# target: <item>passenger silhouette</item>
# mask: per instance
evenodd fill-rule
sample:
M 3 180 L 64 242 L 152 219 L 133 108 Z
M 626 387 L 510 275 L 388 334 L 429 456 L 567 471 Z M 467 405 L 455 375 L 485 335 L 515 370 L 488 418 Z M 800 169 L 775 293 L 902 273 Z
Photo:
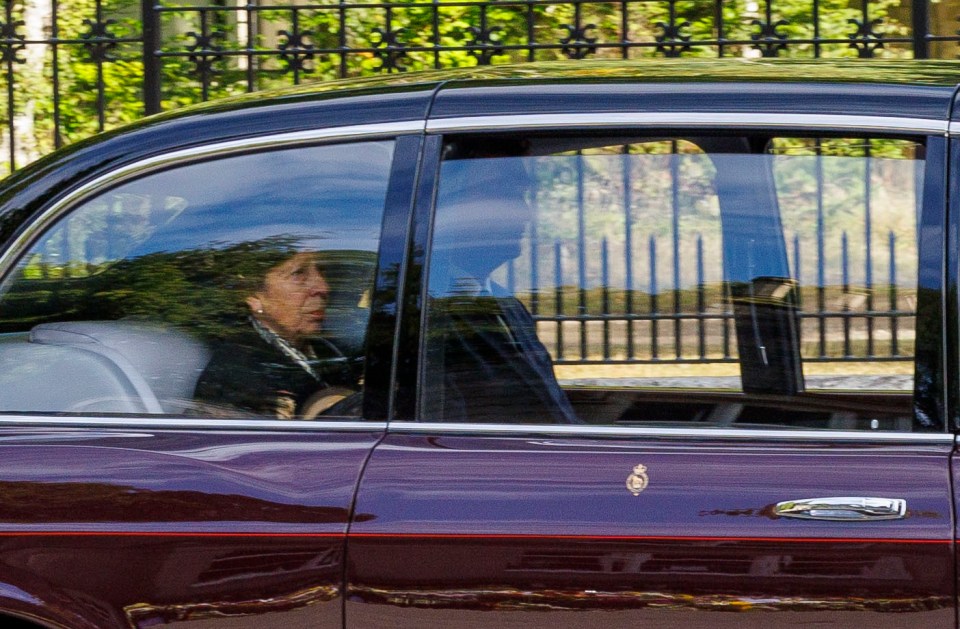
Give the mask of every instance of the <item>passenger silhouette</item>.
M 428 419 L 468 422 L 576 423 L 575 413 L 554 375 L 549 353 L 537 337 L 534 319 L 518 299 L 490 278 L 492 271 L 520 255 L 522 238 L 533 213 L 526 197 L 532 184 L 519 157 L 445 161 L 441 176 L 429 276 L 426 351 L 426 381 L 422 406 Z

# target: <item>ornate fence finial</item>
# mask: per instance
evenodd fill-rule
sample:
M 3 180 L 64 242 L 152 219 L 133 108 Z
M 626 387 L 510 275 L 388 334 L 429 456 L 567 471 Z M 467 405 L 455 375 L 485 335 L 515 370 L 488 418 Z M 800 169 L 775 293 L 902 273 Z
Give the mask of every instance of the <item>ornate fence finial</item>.
M 196 73 L 203 77 L 221 72 L 212 66 L 216 60 L 220 58 L 224 48 L 215 42 L 227 39 L 226 33 L 216 31 L 208 35 L 198 34 L 194 31 L 190 31 L 185 35 L 194 39 L 194 42 L 185 48 L 191 53 L 188 58 L 194 65 Z
M 89 27 L 88 31 L 79 37 L 84 40 L 83 47 L 87 52 L 91 61 L 100 63 L 113 60 L 110 54 L 117 46 L 117 37 L 109 31 L 109 27 L 117 23 L 115 19 L 99 20 L 84 19 L 83 24 Z
M 675 58 L 680 57 L 684 52 L 688 52 L 692 49 L 689 43 L 692 37 L 682 34 L 681 30 L 690 26 L 690 22 L 684 21 L 679 23 L 673 22 L 669 23 L 661 22 L 656 22 L 656 26 L 662 29 L 662 33 L 654 37 L 657 42 L 656 51 L 667 57 Z
M 379 36 L 379 40 L 374 43 L 375 50 L 374 55 L 382 61 L 378 71 L 395 72 L 405 72 L 406 68 L 401 65 L 401 60 L 407 56 L 406 47 L 400 40 L 406 29 L 402 28 L 393 29 L 389 26 L 384 29 L 374 27 L 371 32 Z
M 883 38 L 883 34 L 875 29 L 882 23 L 882 19 L 874 19 L 870 20 L 865 17 L 864 20 L 848 19 L 847 23 L 851 24 L 856 26 L 856 30 L 847 36 L 852 42 L 847 46 L 857 50 L 859 58 L 873 58 L 876 50 L 884 47 Z
M 0 21 L 0 59 L 4 62 L 22 64 L 26 63 L 26 60 L 19 56 L 19 52 L 25 50 L 25 36 L 17 32 L 17 29 L 25 24 L 23 20 L 18 20 L 7 23 Z
M 565 24 L 560 26 L 568 31 L 568 35 L 560 40 L 562 47 L 561 49 L 564 55 L 571 59 L 582 59 L 591 54 L 595 53 L 597 48 L 596 43 L 597 37 L 587 37 L 587 31 L 596 28 L 596 24 L 589 24 L 581 26 L 573 24 Z
M 280 30 L 278 34 L 286 39 L 278 44 L 278 48 L 281 52 L 279 56 L 286 65 L 284 72 L 312 72 L 311 68 L 305 63 L 314 59 L 316 48 L 310 40 L 314 34 L 309 30 L 301 31 L 295 22 L 293 31 Z
M 487 28 L 484 23 L 479 27 L 469 27 L 469 31 L 474 38 L 468 44 L 467 52 L 478 60 L 478 65 L 490 65 L 492 57 L 505 54 L 503 47 L 498 45 L 500 41 L 493 37 L 504 30 L 501 27 L 495 26 Z
M 759 32 L 752 34 L 750 39 L 757 43 L 750 46 L 755 49 L 760 50 L 763 57 L 777 57 L 780 51 L 787 49 L 787 35 L 777 31 L 778 27 L 789 25 L 790 22 L 782 19 L 775 22 L 770 21 L 764 22 L 758 19 L 753 19 L 750 24 L 759 27 Z

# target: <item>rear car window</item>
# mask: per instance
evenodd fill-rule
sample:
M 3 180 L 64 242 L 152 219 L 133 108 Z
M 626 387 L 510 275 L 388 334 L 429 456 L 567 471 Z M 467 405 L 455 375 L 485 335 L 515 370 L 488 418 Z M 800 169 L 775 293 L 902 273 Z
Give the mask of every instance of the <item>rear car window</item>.
M 913 392 L 933 377 L 917 359 L 918 263 L 925 148 L 921 139 L 709 135 L 638 138 L 537 137 L 450 141 L 442 166 L 430 255 L 421 414 L 428 421 L 569 423 L 908 431 L 923 426 L 925 411 Z

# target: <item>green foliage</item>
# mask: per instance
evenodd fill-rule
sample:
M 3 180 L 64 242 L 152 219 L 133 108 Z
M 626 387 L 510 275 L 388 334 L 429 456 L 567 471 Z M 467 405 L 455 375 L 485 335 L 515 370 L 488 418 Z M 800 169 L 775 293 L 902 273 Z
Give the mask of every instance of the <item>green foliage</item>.
M 43 122 L 44 136 L 52 138 L 54 117 L 59 119 L 60 142 L 67 143 L 87 137 L 97 132 L 133 121 L 143 116 L 142 91 L 143 68 L 138 49 L 126 44 L 104 45 L 105 59 L 99 63 L 95 58 L 98 52 L 96 46 L 86 48 L 81 42 L 58 46 L 56 65 L 50 57 L 44 65 L 44 80 L 53 88 L 55 80 L 59 93 L 59 102 L 55 103 L 52 98 L 36 99 L 38 116 L 37 120 Z M 94 4 L 91 0 L 62 0 L 58 5 L 58 29 L 61 38 L 74 42 L 80 42 L 92 35 L 92 28 L 84 21 L 95 17 Z M 123 0 L 104 6 L 105 14 L 115 21 L 109 27 L 109 32 L 117 38 L 138 37 L 140 26 L 136 14 L 131 12 L 137 5 L 131 0 Z M 103 121 L 97 113 L 103 110 Z
M 866 13 L 860 0 L 821 0 L 815 29 L 812 0 L 771 0 L 770 12 L 764 0 L 729 0 L 717 16 L 713 2 L 677 1 L 575 3 L 546 0 L 530 3 L 503 1 L 490 5 L 479 2 L 400 2 L 390 5 L 344 5 L 335 0 L 322 1 L 295 9 L 268 5 L 205 11 L 186 5 L 164 5 L 161 21 L 162 108 L 168 110 L 201 101 L 302 82 L 392 72 L 586 56 L 592 58 L 648 57 L 675 54 L 690 57 L 777 55 L 783 57 L 850 57 L 866 50 L 879 57 L 903 57 L 910 52 L 895 46 L 876 47 L 876 40 L 852 48 L 847 38 L 863 26 L 862 36 L 905 37 L 910 30 L 894 18 L 904 12 L 898 0 L 869 0 Z M 138 0 L 109 0 L 98 19 L 96 0 L 58 0 L 56 54 L 50 45 L 30 44 L 19 55 L 43 49 L 41 56 L 27 54 L 29 63 L 18 65 L 13 107 L 21 133 L 15 144 L 32 160 L 55 147 L 140 118 L 144 114 L 140 6 Z M 14 21 L 47 0 L 20 0 L 12 5 Z M 816 36 L 834 43 L 781 45 L 787 41 Z M 0 89 L 0 123 L 9 124 L 5 93 Z M 98 32 L 90 22 L 106 23 L 104 32 Z M 768 21 L 773 30 L 761 32 Z

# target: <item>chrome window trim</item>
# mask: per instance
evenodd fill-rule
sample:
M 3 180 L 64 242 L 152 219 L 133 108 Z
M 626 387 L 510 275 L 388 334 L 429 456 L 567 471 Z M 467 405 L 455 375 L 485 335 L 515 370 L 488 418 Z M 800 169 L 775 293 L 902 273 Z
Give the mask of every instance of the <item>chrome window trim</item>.
M 37 427 L 157 429 L 180 430 L 247 430 L 291 432 L 306 431 L 384 431 L 400 434 L 436 434 L 486 436 L 540 436 L 586 438 L 635 437 L 728 439 L 735 440 L 755 439 L 793 441 L 835 441 L 937 443 L 947 444 L 960 443 L 960 436 L 947 433 L 904 433 L 884 431 L 859 431 L 735 429 L 593 426 L 575 425 L 450 423 L 347 420 L 337 421 L 250 419 L 151 417 L 42 416 L 7 413 L 0 416 L 0 428 L 32 426 Z
M 598 113 L 556 114 L 529 114 L 444 118 L 428 119 L 426 133 L 445 133 L 461 131 L 503 130 L 512 129 L 552 129 L 572 127 L 584 127 L 589 128 L 635 126 L 673 128 L 720 128 L 851 131 L 870 132 L 895 132 L 948 134 L 948 125 L 945 120 L 857 115 L 823 114 L 680 112 L 602 112 Z
M 683 438 L 754 440 L 813 441 L 837 441 L 933 443 L 952 444 L 958 438 L 948 433 L 904 433 L 885 431 L 859 431 L 736 429 L 632 427 L 570 425 L 450 423 L 443 422 L 389 422 L 388 433 L 413 434 L 435 434 L 489 436 L 533 435 L 540 436 L 585 438 L 634 437 Z
M 16 427 L 105 428 L 191 430 L 230 431 L 263 430 L 285 432 L 316 431 L 383 432 L 387 426 L 386 421 L 365 421 L 357 419 L 338 421 L 250 419 L 200 418 L 193 419 L 170 417 L 147 417 L 43 416 L 6 413 L 0 415 L 0 429 L 7 427 Z
M 4 279 L 13 264 L 34 241 L 37 236 L 78 203 L 106 188 L 118 185 L 128 180 L 163 168 L 179 162 L 185 164 L 213 157 L 225 156 L 260 149 L 288 148 L 323 141 L 367 140 L 395 137 L 399 135 L 425 132 L 425 123 L 422 119 L 398 122 L 342 126 L 283 133 L 210 143 L 206 145 L 181 149 L 150 157 L 119 167 L 72 190 L 52 203 L 37 219 L 33 221 L 6 251 L 0 254 L 0 280 Z

